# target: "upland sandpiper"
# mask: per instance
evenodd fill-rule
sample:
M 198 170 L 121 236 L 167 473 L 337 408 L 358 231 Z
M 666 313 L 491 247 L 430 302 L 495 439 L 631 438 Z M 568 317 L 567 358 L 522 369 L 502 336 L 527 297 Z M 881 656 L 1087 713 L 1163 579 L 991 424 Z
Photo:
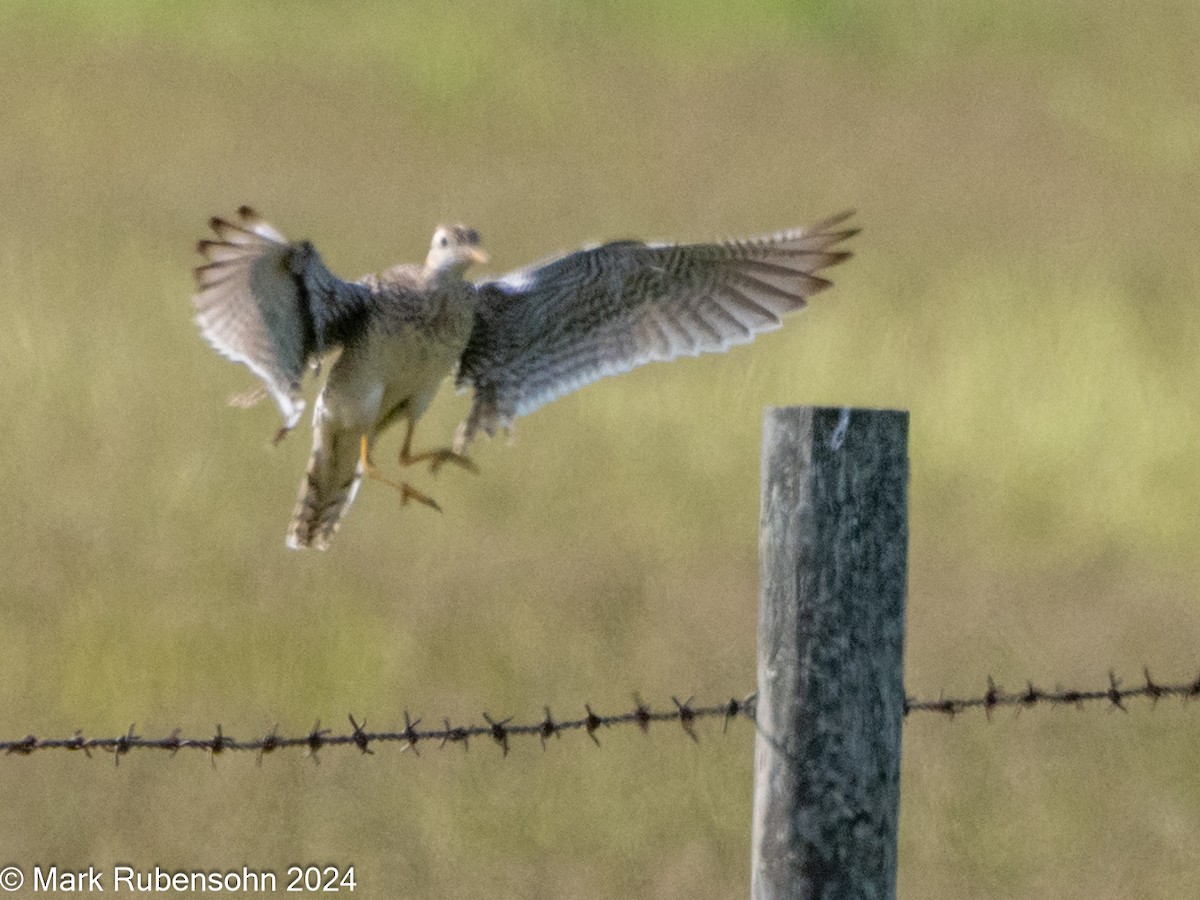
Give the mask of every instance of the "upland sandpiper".
M 303 376 L 337 353 L 314 408 L 312 452 L 287 535 L 288 547 L 326 549 L 366 474 L 392 484 L 403 499 L 439 508 L 433 499 L 407 482 L 385 478 L 373 465 L 371 451 L 378 436 L 397 420 L 406 422 L 400 465 L 427 462 L 434 472 L 445 463 L 475 470 L 464 451 L 479 430 L 491 435 L 548 402 L 593 381 L 652 361 L 725 350 L 780 326 L 783 316 L 803 307 L 807 298 L 831 285 L 816 273 L 851 256 L 839 245 L 858 231 L 845 226 L 849 212 L 811 226 L 748 239 L 689 245 L 619 241 L 580 250 L 475 284 L 463 277 L 471 265 L 486 262 L 477 231 L 457 224 L 438 227 L 423 265 L 399 265 L 349 283 L 332 274 L 308 241 L 291 242 L 245 205 L 234 221 L 212 218 L 216 240 L 201 240 L 197 249 L 208 261 L 195 270 L 198 290 L 193 299 L 202 333 L 222 355 L 247 365 L 262 381 L 284 416 L 279 438 L 297 425 L 305 407 L 301 389 Z M 473 389 L 473 402 L 451 448 L 413 453 L 412 430 L 446 376 L 456 370 L 456 387 Z

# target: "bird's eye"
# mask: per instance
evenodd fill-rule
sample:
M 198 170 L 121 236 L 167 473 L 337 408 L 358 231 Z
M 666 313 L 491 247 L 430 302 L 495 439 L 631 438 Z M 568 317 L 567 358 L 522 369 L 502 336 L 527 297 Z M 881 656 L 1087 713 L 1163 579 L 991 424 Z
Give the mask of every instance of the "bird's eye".
M 447 236 L 443 234 L 439 237 L 438 242 L 438 246 L 443 248 L 447 247 L 449 242 Z

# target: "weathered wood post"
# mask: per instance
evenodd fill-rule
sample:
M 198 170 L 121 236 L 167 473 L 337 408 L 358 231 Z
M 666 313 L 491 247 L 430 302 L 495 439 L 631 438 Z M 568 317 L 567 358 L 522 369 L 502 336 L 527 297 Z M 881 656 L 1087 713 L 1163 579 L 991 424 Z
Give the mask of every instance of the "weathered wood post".
M 794 407 L 767 409 L 763 428 L 756 762 L 752 836 L 752 900 L 816 898 L 895 898 L 900 754 L 904 702 L 903 655 L 907 562 L 907 413 L 902 411 Z

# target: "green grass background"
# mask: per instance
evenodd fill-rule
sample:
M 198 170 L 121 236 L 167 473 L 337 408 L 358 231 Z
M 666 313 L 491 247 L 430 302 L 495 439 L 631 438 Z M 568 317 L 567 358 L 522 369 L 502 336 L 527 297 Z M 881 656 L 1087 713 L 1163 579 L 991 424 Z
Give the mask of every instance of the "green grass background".
M 1200 8 L 1190 3 L 704 2 L 212 3 L 0 1 L 0 657 L 0 734 L 164 733 L 256 735 L 341 725 L 350 711 L 376 729 L 402 724 L 402 713 L 477 722 L 483 710 L 525 719 L 628 707 L 632 690 L 660 707 L 674 694 L 716 702 L 754 687 L 759 430 L 765 404 L 816 403 L 903 407 L 912 410 L 912 532 L 907 681 L 913 694 L 979 693 L 989 672 L 1004 686 L 1103 686 L 1106 672 L 1182 681 L 1197 673 L 1200 317 Z M 335 271 L 351 276 L 422 256 L 435 222 L 466 221 L 481 229 L 497 273 L 588 241 L 629 236 L 700 239 L 790 227 L 854 205 L 865 229 L 833 289 L 780 332 L 724 356 L 651 367 L 585 389 L 520 422 L 515 446 L 480 445 L 481 478 L 449 470 L 425 483 L 448 511 L 399 510 L 394 493 L 369 483 L 328 555 L 288 553 L 282 538 L 308 448 L 302 432 L 273 449 L 274 409 L 225 406 L 252 378 L 207 350 L 190 321 L 192 246 L 209 216 L 249 202 L 290 236 L 312 238 Z M 120 764 L 61 752 L 0 760 L 0 863 L 282 869 L 290 863 L 355 863 L 363 897 L 727 897 L 747 894 L 753 730 L 702 723 L 698 746 L 668 728 L 557 742 L 424 753 L 326 751 L 319 766 L 296 751 L 269 757 L 130 754 Z M 1013 716 L 913 717 L 904 732 L 900 891 L 902 897 L 1183 897 L 1200 895 L 1196 708 L 1135 703 L 1128 714 L 1039 709 Z M 419 445 L 446 441 L 468 405 L 446 388 L 418 431 Z

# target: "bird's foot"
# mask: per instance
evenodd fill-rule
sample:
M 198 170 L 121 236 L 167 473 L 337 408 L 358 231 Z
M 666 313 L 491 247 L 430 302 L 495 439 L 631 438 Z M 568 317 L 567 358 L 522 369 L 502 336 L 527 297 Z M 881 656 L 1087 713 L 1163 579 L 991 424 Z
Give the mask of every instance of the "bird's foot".
M 399 454 L 399 464 L 405 467 L 428 461 L 431 473 L 435 475 L 443 464 L 449 462 L 453 463 L 468 471 L 475 473 L 479 472 L 477 465 L 463 453 L 457 449 L 443 448 L 412 454 L 411 447 L 415 422 L 409 418 L 408 427 Z
M 436 474 L 444 463 L 449 462 L 475 474 L 479 474 L 479 469 L 476 463 L 465 455 L 449 448 L 442 448 L 436 450 L 426 451 L 413 455 L 406 453 L 403 448 L 399 459 L 401 466 L 408 466 L 428 461 L 431 473 Z
M 364 474 L 374 480 L 379 481 L 400 492 L 402 506 L 406 505 L 411 501 L 415 501 L 442 513 L 442 508 L 433 498 L 404 481 L 396 481 L 383 474 L 368 457 L 368 443 L 365 434 L 362 439 L 360 461 Z
M 405 482 L 401 482 L 401 505 L 407 505 L 410 500 L 414 500 L 435 510 L 440 513 L 443 511 L 439 504 L 431 497 L 415 488 Z

